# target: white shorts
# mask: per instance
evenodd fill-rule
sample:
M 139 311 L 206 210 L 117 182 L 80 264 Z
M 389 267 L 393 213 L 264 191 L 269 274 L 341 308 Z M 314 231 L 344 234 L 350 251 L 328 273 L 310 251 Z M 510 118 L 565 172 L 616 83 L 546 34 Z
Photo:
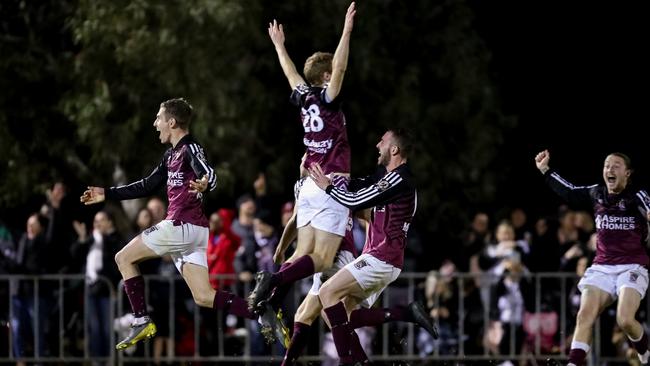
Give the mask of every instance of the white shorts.
M 380 260 L 369 254 L 362 254 L 352 262 L 343 267 L 350 272 L 360 286 L 364 293 L 364 302 L 362 306 L 371 307 L 388 285 L 397 279 L 402 270 Z
M 622 289 L 626 287 L 633 288 L 640 294 L 642 299 L 644 297 L 648 287 L 648 272 L 646 268 L 641 265 L 636 264 L 618 265 L 602 265 L 596 264 L 589 267 L 578 284 L 578 289 L 582 292 L 587 285 L 596 287 L 606 292 L 611 295 L 613 299 L 617 299 Z
M 351 252 L 347 251 L 339 251 L 332 266 L 328 269 L 322 272 L 316 273 L 313 276 L 313 281 L 311 289 L 309 290 L 309 294 L 318 296 L 322 283 L 331 277 L 342 268 L 349 263 L 351 263 L 355 258 Z
M 331 196 L 317 186 L 311 178 L 307 177 L 302 186 L 298 195 L 297 206 L 297 216 L 296 223 L 298 228 L 311 224 L 314 228 L 341 236 L 345 235 L 347 225 L 348 221 L 349 209 L 335 201 Z
M 209 232 L 208 228 L 187 223 L 175 226 L 173 220 L 164 220 L 159 223 L 147 229 L 142 232 L 142 239 L 145 245 L 160 256 L 166 255 L 170 255 L 177 269 L 182 273 L 182 265 L 185 263 L 190 263 L 202 266 L 207 268 L 207 259 L 206 252 Z

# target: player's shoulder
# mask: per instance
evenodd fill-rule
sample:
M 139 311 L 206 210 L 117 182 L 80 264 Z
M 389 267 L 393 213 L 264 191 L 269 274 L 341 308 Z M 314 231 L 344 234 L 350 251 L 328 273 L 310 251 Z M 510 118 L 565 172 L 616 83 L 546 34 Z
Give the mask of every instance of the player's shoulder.
M 308 94 L 311 91 L 312 87 L 311 87 L 307 84 L 298 84 L 294 89 L 295 92 L 302 95 Z

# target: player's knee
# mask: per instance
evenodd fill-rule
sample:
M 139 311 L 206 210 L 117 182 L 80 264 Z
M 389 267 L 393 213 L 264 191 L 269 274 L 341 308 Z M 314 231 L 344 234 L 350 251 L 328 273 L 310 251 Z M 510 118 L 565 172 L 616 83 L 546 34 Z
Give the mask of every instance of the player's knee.
M 583 326 L 592 326 L 597 316 L 597 312 L 593 309 L 585 307 L 581 307 L 578 312 L 577 317 L 577 323 Z
M 321 287 L 319 293 L 319 298 L 323 306 L 324 307 L 328 307 L 334 305 L 337 301 L 336 297 L 335 290 L 328 282 L 325 282 Z
M 125 267 L 124 266 L 129 264 L 129 262 L 127 256 L 124 252 L 125 251 L 120 251 L 115 255 L 114 259 L 118 267 L 118 269 L 121 268 Z
M 214 297 L 210 295 L 212 294 L 202 293 L 193 293 L 193 298 L 195 302 L 198 306 L 211 308 L 212 306 L 213 308 Z
M 629 330 L 633 329 L 635 325 L 636 321 L 633 314 L 632 315 L 628 314 L 617 314 L 616 319 L 618 325 L 624 332 L 629 333 Z

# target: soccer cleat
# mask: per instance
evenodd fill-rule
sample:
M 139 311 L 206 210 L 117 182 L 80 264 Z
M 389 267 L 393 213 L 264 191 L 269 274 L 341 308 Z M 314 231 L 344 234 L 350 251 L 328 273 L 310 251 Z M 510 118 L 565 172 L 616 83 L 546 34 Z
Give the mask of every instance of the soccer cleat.
M 408 310 L 413 319 L 415 323 L 419 325 L 427 331 L 434 339 L 438 339 L 438 332 L 436 328 L 431 319 L 425 311 L 420 303 L 416 302 L 413 302 L 408 305 Z
M 262 301 L 267 300 L 270 295 L 272 289 L 270 284 L 271 278 L 271 273 L 265 271 L 261 271 L 256 274 L 256 284 L 254 289 L 251 293 L 248 298 L 248 302 L 249 310 L 259 314 L 263 309 Z
M 138 342 L 145 339 L 150 339 L 156 335 L 157 329 L 154 323 L 149 317 L 145 317 L 145 322 L 141 324 L 133 324 L 126 338 L 120 342 L 115 346 L 116 350 L 122 350 L 130 347 L 134 345 Z
M 276 335 L 283 345 L 285 349 L 288 349 L 291 341 L 291 336 L 289 328 L 286 325 L 283 318 L 283 313 L 281 308 L 279 308 L 276 316 L 278 325 L 276 328 Z
M 284 323 L 281 309 L 276 313 L 274 309 L 267 302 L 263 301 L 261 304 L 261 314 L 258 319 L 258 323 L 261 325 L 260 332 L 264 337 L 268 344 L 272 344 L 278 341 L 287 349 L 290 343 L 290 334 L 289 330 Z

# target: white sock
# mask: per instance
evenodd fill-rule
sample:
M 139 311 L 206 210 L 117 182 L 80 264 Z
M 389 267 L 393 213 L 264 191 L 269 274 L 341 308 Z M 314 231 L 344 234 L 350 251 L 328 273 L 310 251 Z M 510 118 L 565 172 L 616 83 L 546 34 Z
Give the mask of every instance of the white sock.
M 590 347 L 589 345 L 583 342 L 576 341 L 572 341 L 571 345 L 571 349 L 580 349 L 585 351 L 585 353 L 589 353 Z

